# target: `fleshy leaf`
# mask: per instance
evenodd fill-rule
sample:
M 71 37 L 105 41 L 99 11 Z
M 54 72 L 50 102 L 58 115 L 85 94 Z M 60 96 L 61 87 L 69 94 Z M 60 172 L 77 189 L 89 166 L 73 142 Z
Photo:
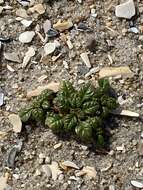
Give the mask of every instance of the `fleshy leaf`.
M 26 122 L 30 119 L 31 115 L 31 108 L 24 108 L 20 110 L 19 115 L 21 119 L 21 121 L 25 123 Z
M 73 129 L 77 124 L 78 120 L 77 122 L 77 116 L 76 118 L 75 114 L 69 114 L 67 115 L 63 118 L 64 126 L 65 131 L 69 131 L 73 130 Z
M 48 113 L 45 121 L 45 125 L 47 126 L 56 132 L 60 132 L 60 131 L 64 129 L 62 129 L 63 127 L 63 120 L 62 119 L 58 114 L 50 113 L 49 115 Z

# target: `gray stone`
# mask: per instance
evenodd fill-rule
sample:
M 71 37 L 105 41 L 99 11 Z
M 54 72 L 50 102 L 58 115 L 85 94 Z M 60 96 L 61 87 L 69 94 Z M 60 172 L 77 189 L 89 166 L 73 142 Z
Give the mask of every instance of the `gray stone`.
M 132 0 L 128 0 L 128 1 L 122 4 L 116 6 L 115 12 L 116 16 L 122 18 L 131 19 L 135 14 L 135 8 L 134 1 Z

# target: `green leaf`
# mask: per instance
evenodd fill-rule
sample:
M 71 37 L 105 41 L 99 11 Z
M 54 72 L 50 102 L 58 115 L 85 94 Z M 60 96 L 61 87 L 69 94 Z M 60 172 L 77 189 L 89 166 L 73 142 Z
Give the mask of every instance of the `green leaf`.
M 25 123 L 26 122 L 30 119 L 31 115 L 31 108 L 24 108 L 20 110 L 19 115 L 21 119 L 21 121 Z
M 62 118 L 57 114 L 51 113 L 49 115 L 48 113 L 45 121 L 45 125 L 52 129 L 52 130 L 56 132 L 60 132 L 61 131 L 62 133 L 63 128 L 63 124 L 64 126 Z
M 93 86 L 89 83 L 88 83 L 83 86 L 81 88 L 78 93 L 79 96 L 82 102 L 84 102 L 84 101 L 92 99 L 93 95 L 94 97 L 95 91 L 95 90 Z
M 38 121 L 43 122 L 45 118 L 45 114 L 43 110 L 40 108 L 34 108 L 36 109 L 32 109 L 32 119 L 38 122 Z
M 92 117 L 88 119 L 88 124 L 89 122 L 91 126 L 95 131 L 102 126 L 102 119 L 100 117 L 96 116 L 97 117 Z
M 44 102 L 43 100 L 42 107 L 45 111 L 46 110 L 50 109 L 50 105 L 51 106 L 49 102 L 46 100 Z
M 106 107 L 110 110 L 116 109 L 118 106 L 118 105 L 115 98 L 107 96 L 108 95 L 105 95 L 101 97 L 101 104 L 105 107 Z
M 85 102 L 82 107 L 82 109 L 84 112 L 85 113 L 89 115 L 95 115 L 97 112 L 99 115 L 100 107 L 100 106 L 98 102 L 96 101 L 87 101 L 89 102 Z
M 75 131 L 77 135 L 81 140 L 89 142 L 92 141 L 92 128 L 90 124 L 90 123 L 87 122 L 89 121 L 84 121 L 80 123 L 80 125 L 75 128 Z
M 109 80 L 105 79 L 99 79 L 98 81 L 99 87 L 103 89 L 105 93 L 106 92 L 108 91 L 110 87 Z
M 71 93 L 72 95 L 75 91 L 74 87 L 73 87 L 72 83 L 71 83 L 68 81 L 63 81 L 62 84 L 62 88 L 61 86 L 60 92 L 63 96 L 69 98 L 67 97 L 71 96 Z
M 78 120 L 77 122 L 77 116 L 76 118 L 75 114 L 68 114 L 63 118 L 64 126 L 65 131 L 72 131 L 77 124 Z
M 70 108 L 70 104 L 69 99 L 66 98 L 60 94 L 58 94 L 56 98 L 55 98 L 53 102 L 55 107 L 61 112 L 68 112 Z
M 70 104 L 71 108 L 80 108 L 80 107 L 82 103 L 81 99 L 78 95 L 77 93 L 73 94 L 72 94 L 69 99 Z

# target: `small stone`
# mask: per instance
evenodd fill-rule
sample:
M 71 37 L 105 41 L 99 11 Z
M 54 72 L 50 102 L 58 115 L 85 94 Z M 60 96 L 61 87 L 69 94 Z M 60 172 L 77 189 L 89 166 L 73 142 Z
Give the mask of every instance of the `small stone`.
M 93 8 L 91 10 L 91 17 L 96 18 L 97 16 L 96 10 Z
M 90 61 L 88 55 L 85 51 L 85 53 L 82 53 L 80 56 L 82 60 L 88 68 L 92 68 L 91 67 Z
M 25 7 L 29 6 L 30 2 L 28 1 L 18 0 L 20 4 L 24 7 Z
M 115 12 L 116 16 L 122 18 L 131 19 L 135 14 L 135 8 L 134 1 L 132 0 L 128 0 L 128 1 L 122 4 L 116 6 Z
M 62 143 L 59 143 L 54 145 L 54 149 L 59 149 L 62 145 Z
M 60 19 L 56 24 L 53 25 L 53 28 L 60 31 L 61 32 L 66 30 L 72 27 L 73 25 L 72 21 L 63 21 L 62 23 Z
M 38 160 L 39 164 L 43 164 L 44 160 L 45 159 L 41 158 Z
M 115 186 L 114 185 L 110 185 L 109 188 L 109 190 L 115 190 Z
M 25 27 L 29 27 L 32 23 L 32 20 L 28 20 L 25 19 L 21 20 L 21 22 Z
M 58 163 L 53 161 L 51 165 L 47 165 L 50 167 L 52 174 L 52 179 L 55 181 L 62 172 L 59 168 Z
M 40 176 L 41 174 L 41 172 L 38 168 L 35 173 L 35 176 Z
M 98 72 L 99 71 L 99 67 L 94 67 L 96 68 L 92 68 L 85 76 L 85 78 L 86 78 Z
M 39 156 L 40 159 L 44 159 L 45 157 L 46 156 L 42 153 L 40 153 Z
M 59 35 L 59 32 L 56 30 L 52 28 L 47 31 L 47 35 L 50 39 L 51 38 L 55 37 Z
M 20 133 L 22 129 L 22 123 L 20 118 L 19 115 L 15 114 L 10 114 L 8 118 L 9 118 L 9 120 L 13 127 L 13 131 L 16 133 Z
M 35 49 L 31 46 L 32 47 L 28 47 L 28 50 L 25 54 L 22 65 L 22 68 L 25 68 L 29 62 L 31 58 L 35 55 Z
M 65 69 L 69 69 L 69 66 L 67 62 L 65 61 L 63 61 L 63 65 Z
M 141 132 L 141 138 L 143 138 L 143 132 Z
M 17 53 L 13 52 L 14 53 L 6 53 L 5 51 L 4 55 L 5 59 L 12 62 L 16 62 L 19 63 L 20 61 L 20 60 Z
M 42 170 L 46 175 L 48 178 L 51 177 L 52 173 L 51 170 L 48 165 L 42 165 Z
M 58 82 L 50 82 L 49 84 L 42 86 L 37 87 L 35 90 L 28 91 L 27 94 L 27 98 L 30 99 L 30 98 L 35 97 L 39 95 L 40 95 L 43 90 L 48 89 L 55 91 L 53 92 L 58 92 L 60 87 L 60 83 Z
M 23 18 L 27 18 L 28 16 L 26 10 L 22 8 L 18 9 L 16 11 L 16 16 Z
M 48 43 L 46 44 L 45 44 L 44 48 L 45 56 L 51 54 L 55 51 L 56 47 L 56 44 L 54 43 Z
M 134 27 L 132 27 L 128 29 L 128 31 L 133 33 L 138 34 L 139 32 L 138 28 Z
M 69 168 L 73 168 L 79 170 L 79 168 L 76 164 L 72 162 L 67 160 L 67 161 L 62 162 L 61 165 L 63 165 L 65 167 Z
M 116 147 L 117 152 L 118 151 L 122 151 L 126 149 L 125 148 L 123 144 L 122 146 L 120 146 Z
M 92 32 L 93 30 L 93 29 L 87 26 L 86 23 L 80 22 L 77 27 L 77 31 L 78 30 L 82 32 L 85 32 L 83 31 L 88 32 Z
M 19 179 L 19 175 L 17 174 L 13 174 L 13 176 L 17 181 Z
M 76 172 L 76 176 L 80 177 L 81 176 L 85 175 L 90 178 L 96 178 L 97 176 L 97 172 L 94 167 L 86 166 L 84 167 L 83 168 L 83 169 L 77 173 Z
M 47 34 L 47 33 L 51 28 L 51 21 L 47 19 L 43 24 L 43 29 L 45 34 Z
M 29 7 L 29 11 L 33 13 L 36 12 L 39 14 L 44 14 L 45 13 L 45 9 L 43 5 L 41 4 L 36 4 L 36 5 L 30 8 Z
M 141 189 L 143 188 L 143 183 L 140 182 L 135 180 L 131 180 L 131 184 L 135 187 Z
M 5 174 L 5 176 L 0 176 L 0 190 L 4 190 L 8 188 L 7 187 L 8 175 Z
M 51 160 L 51 159 L 48 155 L 45 159 L 45 163 L 48 164 L 50 164 Z
M 141 139 L 138 144 L 138 154 L 141 156 L 143 156 L 143 139 Z
M 1 107 L 4 103 L 4 94 L 2 93 L 0 93 L 0 105 Z
M 33 31 L 28 31 L 21 33 L 19 37 L 19 41 L 23 43 L 30 43 L 34 37 L 35 36 L 35 32 Z
M 59 181 L 63 181 L 64 179 L 64 175 L 62 174 L 60 174 L 58 178 Z
M 66 43 L 67 43 L 67 45 L 70 50 L 73 49 L 73 45 L 70 39 L 68 39 Z

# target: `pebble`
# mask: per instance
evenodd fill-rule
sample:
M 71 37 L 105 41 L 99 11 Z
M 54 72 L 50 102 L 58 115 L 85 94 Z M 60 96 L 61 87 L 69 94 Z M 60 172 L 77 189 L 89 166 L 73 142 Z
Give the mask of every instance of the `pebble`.
M 143 139 L 141 139 L 138 144 L 138 154 L 141 156 L 143 156 Z
M 109 188 L 109 190 L 115 190 L 115 186 L 114 185 L 110 185 Z
M 61 163 L 63 166 L 68 168 L 69 167 L 70 168 L 79 169 L 79 168 L 76 164 L 72 162 L 67 160 L 68 161 L 65 161 Z
M 59 149 L 62 145 L 62 143 L 59 143 L 54 145 L 54 149 Z
M 141 138 L 143 138 L 143 132 L 141 132 Z
M 50 43 L 46 43 L 44 47 L 45 56 L 46 55 L 52 54 L 55 50 L 56 48 L 56 44 L 53 42 L 48 42 Z
M 20 60 L 17 53 L 13 52 L 14 53 L 6 53 L 5 51 L 4 55 L 5 59 L 12 62 L 16 62 L 19 63 L 20 61 Z
M 116 16 L 122 18 L 131 19 L 135 14 L 135 8 L 134 1 L 132 0 L 128 0 L 128 1 L 122 4 L 116 6 L 115 11 Z
M 71 20 L 61 22 L 61 20 L 59 20 L 55 25 L 54 23 L 53 28 L 61 32 L 66 30 L 72 27 L 73 25 L 72 21 L 69 21 Z
M 40 153 L 39 156 L 40 159 L 44 159 L 45 157 L 46 156 L 42 153 Z
M 23 43 L 30 43 L 34 37 L 35 36 L 35 32 L 33 31 L 28 31 L 21 33 L 19 37 L 19 41 Z
M 91 17 L 96 18 L 97 16 L 96 10 L 93 8 L 91 10 Z
M 44 14 L 45 13 L 45 9 L 43 5 L 41 4 L 37 4 L 35 5 L 27 10 L 29 10 L 29 11 L 33 13 L 36 12 L 39 14 Z
M 32 47 L 28 47 L 28 50 L 25 54 L 22 65 L 22 68 L 25 68 L 29 62 L 31 58 L 35 55 L 35 49 L 31 46 Z
M 133 33 L 138 34 L 139 32 L 138 28 L 134 27 L 132 27 L 128 29 L 128 31 Z
M 140 182 L 135 180 L 131 180 L 131 184 L 135 187 L 141 189 L 143 188 L 143 183 Z
M 48 178 L 51 177 L 52 173 L 51 170 L 48 165 L 42 165 L 42 170 L 46 175 Z
M 9 118 L 9 120 L 13 127 L 13 131 L 16 133 L 20 133 L 22 129 L 22 123 L 20 118 L 19 115 L 15 114 L 10 114 L 8 118 Z
M 47 31 L 47 36 L 50 38 L 55 37 L 59 35 L 59 32 L 56 30 L 52 28 Z
M 51 160 L 51 159 L 48 155 L 45 159 L 45 163 L 48 164 L 50 164 Z
M 82 60 L 88 68 L 92 68 L 91 67 L 90 61 L 88 55 L 85 51 L 85 53 L 82 53 L 80 56 Z
M 47 19 L 43 24 L 43 29 L 45 34 L 47 34 L 47 33 L 51 28 L 52 25 L 50 20 Z
M 4 94 L 2 93 L 0 93 L 0 105 L 1 107 L 4 103 Z
M 53 160 L 51 165 L 47 165 L 50 167 L 52 174 L 52 178 L 54 181 L 57 180 L 58 176 L 63 172 L 59 169 L 58 163 L 54 161 Z
M 13 176 L 17 181 L 19 179 L 19 175 L 17 174 L 13 174 Z
M 62 174 L 60 174 L 58 178 L 59 181 L 63 181 L 64 179 L 64 175 Z
M 126 149 L 125 148 L 123 144 L 122 146 L 120 146 L 116 147 L 117 152 L 118 151 L 122 151 Z
M 29 27 L 32 23 L 32 20 L 28 20 L 25 19 L 21 20 L 21 22 L 25 27 Z
M 20 8 L 16 10 L 16 16 L 23 18 L 27 18 L 28 16 L 26 10 L 22 8 Z
M 78 30 L 82 32 L 85 32 L 83 31 L 88 32 L 92 32 L 93 30 L 93 29 L 87 26 L 86 23 L 80 22 L 77 27 L 77 31 Z
M 96 68 L 92 68 L 85 76 L 85 78 L 86 78 L 98 72 L 100 68 L 98 67 L 94 67 Z
M 38 168 L 35 173 L 35 176 L 40 176 L 41 174 L 41 172 Z
M 30 2 L 28 1 L 18 0 L 20 4 L 24 7 L 25 7 L 29 6 Z

